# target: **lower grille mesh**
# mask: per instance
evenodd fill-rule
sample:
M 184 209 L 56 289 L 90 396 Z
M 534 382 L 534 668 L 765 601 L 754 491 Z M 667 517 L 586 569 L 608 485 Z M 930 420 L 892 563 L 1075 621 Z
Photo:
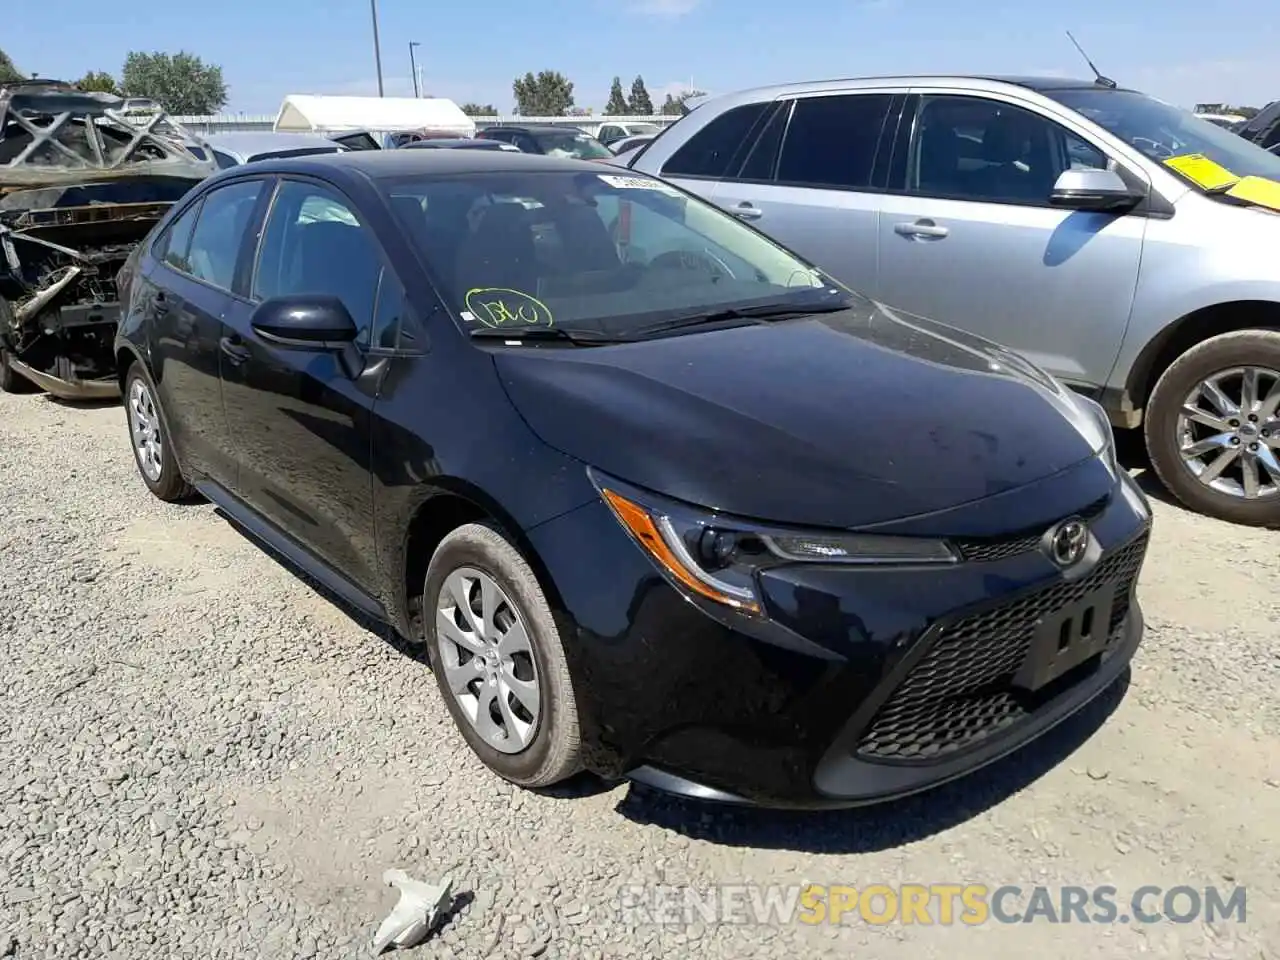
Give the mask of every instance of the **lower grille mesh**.
M 1037 706 L 1028 695 L 1011 684 L 1028 653 L 1038 621 L 1113 583 L 1116 594 L 1107 643 L 1114 644 L 1127 617 L 1131 592 L 1145 555 L 1147 532 L 1102 560 L 1091 574 L 1077 581 L 1058 583 L 995 608 L 943 625 L 930 648 L 878 711 L 857 744 L 856 754 L 862 758 L 928 762 L 968 747 L 1031 715 Z

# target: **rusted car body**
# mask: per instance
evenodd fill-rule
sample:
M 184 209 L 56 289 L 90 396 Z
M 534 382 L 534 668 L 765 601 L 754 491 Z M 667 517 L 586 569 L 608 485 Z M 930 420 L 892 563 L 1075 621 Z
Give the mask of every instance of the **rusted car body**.
M 120 310 L 115 277 L 131 251 L 174 202 L 217 169 L 209 150 L 184 132 L 162 112 L 134 118 L 124 111 L 125 100 L 110 95 L 83 92 L 58 81 L 27 81 L 0 85 L 0 389 L 13 390 L 28 383 L 68 400 L 118 396 L 113 341 Z

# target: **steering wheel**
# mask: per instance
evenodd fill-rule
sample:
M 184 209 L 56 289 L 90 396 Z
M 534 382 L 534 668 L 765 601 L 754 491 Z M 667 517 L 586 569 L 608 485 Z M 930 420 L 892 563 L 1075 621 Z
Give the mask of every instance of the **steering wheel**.
M 699 252 L 681 249 L 666 251 L 654 257 L 649 263 L 649 267 L 668 268 L 689 271 L 700 271 L 715 277 L 724 276 L 730 279 L 736 279 L 735 274 L 724 261 L 707 251 Z
M 1130 139 L 1132 144 L 1147 153 L 1152 154 L 1158 159 L 1166 159 L 1174 155 L 1174 151 L 1164 144 L 1151 138 L 1143 137 L 1134 137 Z M 1150 146 L 1149 150 L 1144 147 L 1144 144 Z

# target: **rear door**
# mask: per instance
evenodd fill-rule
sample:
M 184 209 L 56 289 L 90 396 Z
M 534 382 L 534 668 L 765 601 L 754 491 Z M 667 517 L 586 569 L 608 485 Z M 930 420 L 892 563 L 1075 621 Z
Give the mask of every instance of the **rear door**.
M 819 93 L 781 100 L 773 106 L 759 136 L 738 166 L 711 188 L 710 198 L 723 209 L 750 223 L 867 296 L 875 296 L 878 285 L 876 250 L 880 195 L 887 167 L 887 151 L 880 151 L 884 131 L 893 124 L 904 98 L 888 91 Z
M 880 300 L 907 311 L 949 323 L 1015 349 L 1050 372 L 1077 386 L 1091 387 L 1105 383 L 1119 351 L 1133 302 L 1147 217 L 1141 213 L 1119 214 L 1063 210 L 1050 205 L 1049 197 L 1058 175 L 1067 168 L 1106 167 L 1112 160 L 1082 132 L 1004 95 L 921 90 L 909 106 L 894 153 L 893 181 L 884 198 L 879 227 Z
M 174 220 L 159 241 L 147 280 L 154 289 L 147 307 L 151 314 L 152 368 L 172 439 L 181 452 L 184 466 L 193 474 L 207 476 L 233 489 L 236 474 L 235 451 L 224 412 L 219 370 L 219 343 L 224 334 L 223 324 L 247 229 L 263 189 L 262 179 L 237 180 L 211 190 Z
M 227 409 L 238 453 L 241 497 L 275 526 L 366 589 L 373 588 L 375 559 L 370 461 L 371 417 L 384 364 L 380 358 L 395 350 L 404 298 L 403 287 L 385 262 L 377 241 L 350 200 L 329 184 L 302 178 L 282 178 L 275 192 L 263 227 L 251 280 L 227 311 L 228 338 L 222 354 L 222 376 Z M 339 297 L 361 330 L 351 367 L 339 355 L 298 350 L 262 341 L 252 330 L 253 311 L 265 299 L 294 294 L 325 294 Z

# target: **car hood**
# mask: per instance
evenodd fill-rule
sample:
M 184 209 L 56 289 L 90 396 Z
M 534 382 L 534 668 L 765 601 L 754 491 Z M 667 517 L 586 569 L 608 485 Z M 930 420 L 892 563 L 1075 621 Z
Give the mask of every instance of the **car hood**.
M 946 326 L 871 305 L 789 321 L 692 332 L 648 341 L 596 347 L 525 346 L 496 348 L 495 364 L 509 396 L 530 427 L 549 445 L 596 468 L 667 496 L 748 518 L 805 525 L 857 527 L 939 511 L 1035 482 L 1096 455 L 1107 443 L 1102 425 L 1069 391 L 1020 357 L 995 345 Z

